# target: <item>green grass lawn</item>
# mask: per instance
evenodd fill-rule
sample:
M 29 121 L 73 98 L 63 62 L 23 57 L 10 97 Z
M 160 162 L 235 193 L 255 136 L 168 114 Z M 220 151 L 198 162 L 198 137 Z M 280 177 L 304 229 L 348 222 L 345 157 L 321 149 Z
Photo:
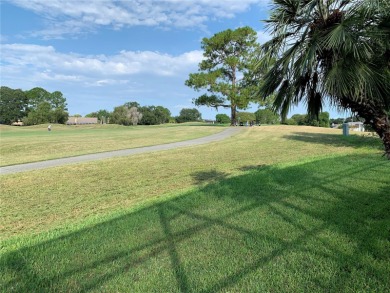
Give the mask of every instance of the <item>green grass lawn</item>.
M 339 131 L 307 127 L 276 126 L 247 128 L 233 138 L 207 145 L 106 160 L 1 177 L 1 222 L 0 291 L 9 292 L 270 292 L 388 292 L 390 269 L 390 162 L 381 157 L 381 145 L 378 139 L 358 136 L 342 137 Z
M 213 134 L 224 130 L 220 127 L 206 127 L 199 123 L 192 123 L 190 128 L 187 124 L 174 125 L 170 124 L 158 126 L 140 126 L 134 127 L 130 126 L 110 125 L 74 125 L 70 126 L 64 125 L 52 125 L 52 132 L 47 131 L 47 125 L 43 125 L 24 127 L 20 127 L 0 125 L 0 136 L 1 140 L 0 149 L 1 160 L 0 161 L 0 166 L 12 165 L 17 164 L 93 153 L 169 143 L 174 142 L 192 139 Z

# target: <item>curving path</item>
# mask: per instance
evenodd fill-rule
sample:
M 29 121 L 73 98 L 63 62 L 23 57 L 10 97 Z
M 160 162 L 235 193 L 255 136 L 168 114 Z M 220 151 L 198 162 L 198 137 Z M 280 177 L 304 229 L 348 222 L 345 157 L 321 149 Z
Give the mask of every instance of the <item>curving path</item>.
M 65 165 L 109 158 L 125 156 L 138 154 L 157 151 L 167 150 L 184 147 L 200 145 L 222 140 L 235 134 L 242 129 L 238 127 L 229 127 L 229 128 L 221 132 L 212 135 L 191 140 L 184 141 L 165 144 L 121 150 L 98 153 L 64 158 L 56 159 L 45 161 L 0 167 L 0 175 L 10 174 L 53 167 Z

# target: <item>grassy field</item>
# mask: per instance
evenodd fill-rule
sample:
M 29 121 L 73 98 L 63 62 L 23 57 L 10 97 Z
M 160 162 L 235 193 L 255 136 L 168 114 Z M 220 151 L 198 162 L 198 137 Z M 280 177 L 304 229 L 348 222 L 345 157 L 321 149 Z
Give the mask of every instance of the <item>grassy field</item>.
M 223 128 L 217 127 L 206 127 L 193 123 L 190 128 L 186 125 L 139 126 L 135 127 L 129 127 L 117 125 L 85 125 L 81 126 L 53 125 L 51 133 L 47 131 L 47 125 L 42 125 L 26 127 L 19 127 L 0 125 L 0 136 L 1 140 L 0 149 L 1 158 L 0 162 L 0 166 L 11 165 L 86 154 L 146 146 L 162 144 L 192 139 L 216 133 L 223 130 Z
M 242 128 L 242 132 L 227 140 L 207 145 L 106 160 L 1 177 L 0 233 L 1 237 L 0 266 L 1 270 L 0 291 L 9 292 L 273 292 L 388 292 L 390 269 L 390 162 L 381 157 L 381 144 L 378 139 L 358 136 L 344 137 L 336 130 L 306 127 L 277 126 Z

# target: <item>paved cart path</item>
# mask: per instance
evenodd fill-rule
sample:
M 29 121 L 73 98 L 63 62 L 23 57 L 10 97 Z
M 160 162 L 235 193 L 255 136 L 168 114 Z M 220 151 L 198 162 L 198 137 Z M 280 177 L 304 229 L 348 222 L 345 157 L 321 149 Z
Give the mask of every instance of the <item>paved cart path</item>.
M 200 145 L 222 140 L 235 134 L 242 129 L 238 127 L 230 127 L 221 132 L 208 136 L 190 140 L 171 143 L 159 145 L 112 151 L 64 158 L 50 160 L 16 165 L 0 167 L 0 175 L 10 174 L 53 167 L 84 162 L 104 159 L 109 158 L 125 156 L 158 151 L 167 150 L 184 147 Z

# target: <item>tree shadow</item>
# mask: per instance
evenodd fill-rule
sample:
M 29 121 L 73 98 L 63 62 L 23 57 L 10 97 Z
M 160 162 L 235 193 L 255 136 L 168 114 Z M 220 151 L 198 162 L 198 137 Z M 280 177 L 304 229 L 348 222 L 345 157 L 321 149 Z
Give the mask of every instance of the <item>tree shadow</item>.
M 224 172 L 220 172 L 216 170 L 211 170 L 209 171 L 202 171 L 196 172 L 192 174 L 193 179 L 197 185 L 198 184 L 210 183 L 214 182 L 219 181 L 226 178 L 228 174 Z
M 357 155 L 322 160 L 284 168 L 277 167 L 257 168 L 241 176 L 230 178 L 219 172 L 194 173 L 194 178 L 212 178 L 211 183 L 178 197 L 75 232 L 3 255 L 0 260 L 2 275 L 1 287 L 3 292 L 85 292 L 90 291 L 171 292 L 264 291 L 317 291 L 372 290 L 385 291 L 389 289 L 388 278 L 390 257 L 386 249 L 390 244 L 390 177 L 376 181 L 379 173 L 388 170 L 389 162 Z
M 371 136 L 358 135 L 354 135 L 344 136 L 340 133 L 341 134 L 332 134 L 314 133 L 300 132 L 296 132 L 289 135 L 285 135 L 284 138 L 297 141 L 304 142 L 320 144 L 325 145 L 332 145 L 340 147 L 366 148 L 371 148 L 382 149 L 382 144 L 380 138 Z
M 268 165 L 264 164 L 260 164 L 256 165 L 251 165 L 245 166 L 238 168 L 238 170 L 246 172 L 246 171 L 250 171 L 263 169 L 268 167 Z

